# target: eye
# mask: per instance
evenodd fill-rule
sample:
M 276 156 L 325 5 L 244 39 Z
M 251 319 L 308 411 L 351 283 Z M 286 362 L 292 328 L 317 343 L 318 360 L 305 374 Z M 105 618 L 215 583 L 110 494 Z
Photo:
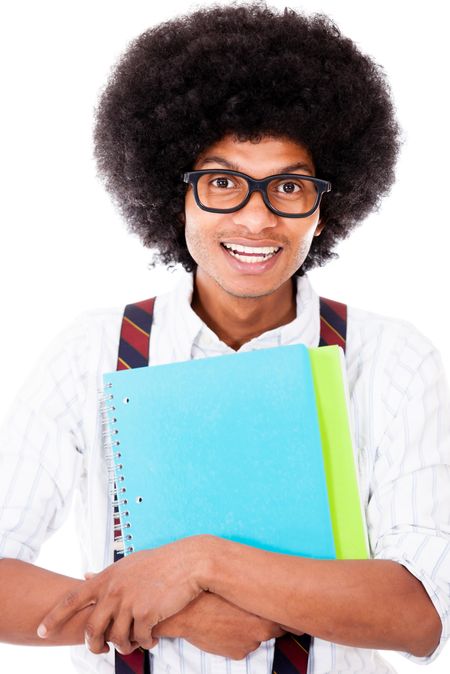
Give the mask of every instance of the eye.
M 303 187 L 302 183 L 298 183 L 293 181 L 287 181 L 283 182 L 279 182 L 276 187 L 276 191 L 282 192 L 286 194 L 292 194 L 303 190 Z
M 210 181 L 210 185 L 213 187 L 221 189 L 227 189 L 232 188 L 236 186 L 234 182 L 227 176 L 219 176 L 221 177 L 217 177 Z

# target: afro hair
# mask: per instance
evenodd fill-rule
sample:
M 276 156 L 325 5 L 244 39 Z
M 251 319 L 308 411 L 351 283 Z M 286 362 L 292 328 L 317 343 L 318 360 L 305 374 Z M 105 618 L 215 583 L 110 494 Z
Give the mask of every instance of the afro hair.
M 139 236 L 145 246 L 156 249 L 156 258 L 168 265 L 179 263 L 190 272 L 196 266 L 187 248 L 180 214 L 184 212 L 185 185 L 180 177 L 208 147 L 230 133 L 239 140 L 257 140 L 264 136 L 287 137 L 305 146 L 312 155 L 318 177 L 332 182 L 332 191 L 322 199 L 321 217 L 326 226 L 320 237 L 315 237 L 309 253 L 298 275 L 334 257 L 333 248 L 370 212 L 376 209 L 394 181 L 394 169 L 400 143 L 399 129 L 384 72 L 371 58 L 361 53 L 327 16 L 319 14 L 308 16 L 288 8 L 279 11 L 260 3 L 214 5 L 157 25 L 136 38 L 118 61 L 100 97 L 95 119 L 94 151 L 99 173 L 130 230 Z

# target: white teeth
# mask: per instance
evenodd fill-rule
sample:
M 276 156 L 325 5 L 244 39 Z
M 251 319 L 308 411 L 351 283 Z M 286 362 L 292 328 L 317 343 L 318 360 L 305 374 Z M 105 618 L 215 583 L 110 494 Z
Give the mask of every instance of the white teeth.
M 230 254 L 237 259 L 243 262 L 251 264 L 266 261 L 270 256 L 243 256 L 233 252 L 234 251 L 230 251 Z
M 224 247 L 225 247 L 230 251 L 237 253 L 255 254 L 264 255 L 269 255 L 273 254 L 279 250 L 279 247 L 253 247 L 236 244 L 223 243 Z

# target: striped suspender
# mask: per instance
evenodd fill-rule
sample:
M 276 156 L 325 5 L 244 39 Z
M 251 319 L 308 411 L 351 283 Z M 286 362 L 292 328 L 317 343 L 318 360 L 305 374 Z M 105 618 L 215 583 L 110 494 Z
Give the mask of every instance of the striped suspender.
M 150 336 L 155 298 L 142 301 L 126 306 L 122 321 L 117 364 L 116 369 L 121 370 L 147 366 L 149 361 L 149 350 Z M 140 648 L 128 655 L 121 655 L 116 649 L 115 654 L 115 674 L 150 674 L 150 661 L 149 652 Z M 122 535 L 120 528 L 119 509 L 115 504 L 114 509 L 114 540 L 121 539 Z M 122 558 L 124 553 L 114 550 L 114 563 Z
M 149 344 L 155 298 L 154 298 L 125 306 L 120 337 L 117 370 L 144 367 L 149 364 Z
M 149 359 L 150 336 L 155 298 L 126 305 L 122 322 L 117 365 L 117 370 L 129 369 L 148 366 Z M 308 665 L 308 656 L 311 639 L 309 635 L 298 636 L 288 633 L 276 639 L 273 666 L 273 674 L 306 674 Z M 347 305 L 320 297 L 320 337 L 319 346 L 340 345 L 345 352 L 347 323 Z M 148 651 L 139 649 L 128 655 L 122 655 L 115 651 L 115 674 L 150 674 L 150 660 Z M 114 507 L 115 539 L 121 537 L 118 508 Z M 122 553 L 114 552 L 114 562 L 122 557 Z
M 347 305 L 328 299 L 320 297 L 320 337 L 319 346 L 336 345 L 341 346 L 345 353 L 347 330 Z

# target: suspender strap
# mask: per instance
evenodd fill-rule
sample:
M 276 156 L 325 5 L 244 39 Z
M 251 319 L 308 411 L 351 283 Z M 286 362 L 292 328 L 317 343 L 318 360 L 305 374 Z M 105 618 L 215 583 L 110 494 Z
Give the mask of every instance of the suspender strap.
M 155 298 L 153 298 L 125 306 L 122 323 L 117 366 L 117 370 L 145 367 L 149 364 L 149 356 L 150 338 Z M 288 633 L 276 640 L 273 665 L 273 674 L 306 674 L 308 665 L 308 655 L 311 639 L 309 635 L 298 636 Z M 347 305 L 332 300 L 320 297 L 320 337 L 319 346 L 340 345 L 345 351 L 347 327 Z M 115 652 L 115 674 L 150 674 L 150 663 L 149 652 L 139 649 L 127 656 Z M 114 525 L 120 524 L 116 507 Z M 121 554 L 115 553 L 114 562 L 121 558 Z M 116 531 L 118 538 L 121 531 Z
M 150 332 L 152 323 L 155 298 L 150 299 L 126 306 L 122 322 L 117 366 L 117 370 L 129 369 L 148 366 L 149 356 L 149 346 Z
M 155 298 L 142 301 L 128 305 L 125 308 L 122 321 L 117 364 L 116 370 L 121 370 L 148 366 L 150 335 L 152 323 Z M 121 655 L 116 649 L 115 654 L 115 674 L 150 674 L 150 659 L 149 652 L 140 648 L 128 655 Z M 116 504 L 114 510 L 115 539 L 121 539 L 119 512 Z M 123 557 L 123 553 L 115 552 L 113 561 L 117 561 Z
M 326 298 L 320 297 L 320 337 L 319 346 L 334 345 L 338 345 L 342 347 L 345 353 L 347 326 L 347 305 Z

